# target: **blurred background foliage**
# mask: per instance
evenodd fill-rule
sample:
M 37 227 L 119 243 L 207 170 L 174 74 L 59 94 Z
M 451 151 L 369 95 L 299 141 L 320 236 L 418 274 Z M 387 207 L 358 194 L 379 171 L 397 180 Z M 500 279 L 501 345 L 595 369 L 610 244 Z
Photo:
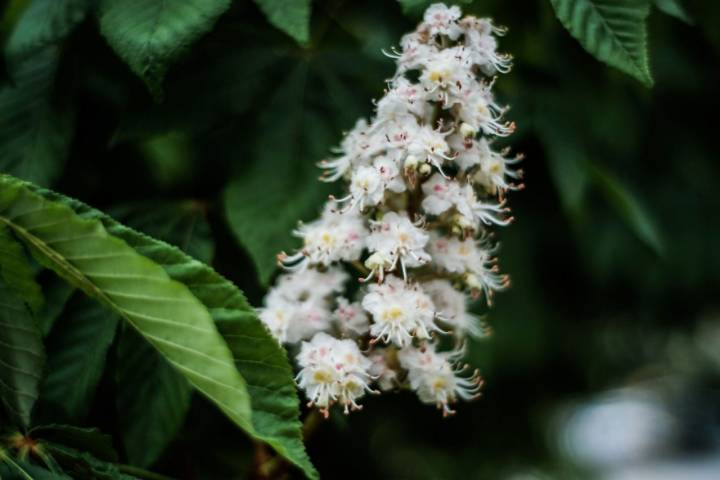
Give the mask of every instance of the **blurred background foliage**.
M 346 417 L 336 415 L 316 428 L 306 447 L 324 478 L 716 478 L 720 473 L 720 285 L 718 165 L 714 144 L 720 100 L 715 88 L 720 77 L 720 4 L 699 0 L 655 2 L 648 23 L 652 88 L 592 58 L 562 26 L 548 1 L 463 1 L 462 8 L 510 27 L 500 46 L 515 57 L 515 70 L 497 80 L 497 95 L 519 127 L 507 143 L 525 155 L 526 190 L 510 197 L 517 222 L 501 232 L 501 265 L 513 278 L 513 288 L 501 295 L 488 317 L 495 336 L 469 346 L 470 359 L 486 376 L 485 396 L 447 420 L 406 393 L 368 399 L 362 412 Z M 143 59 L 120 59 L 98 32 L 105 26 L 80 8 L 70 12 L 64 30 L 30 57 L 22 45 L 5 58 L 0 91 L 0 168 L 86 202 L 147 233 L 179 246 L 232 279 L 257 306 L 274 274 L 274 254 L 295 244 L 290 234 L 298 219 L 311 220 L 332 188 L 318 182 L 315 162 L 327 156 L 359 116 L 368 116 L 395 67 L 383 54 L 414 26 L 426 1 L 314 1 L 309 31 L 287 26 L 294 39 L 272 26 L 254 2 L 237 1 L 188 50 L 166 53 L 176 59 L 161 82 L 161 73 L 143 69 Z M 169 403 L 188 415 L 181 427 L 158 426 L 151 404 L 143 416 L 133 404 L 133 392 L 118 392 L 112 376 L 138 375 L 117 358 L 147 366 L 159 358 L 142 359 L 142 348 L 128 331 L 114 347 L 85 339 L 78 356 L 111 353 L 97 392 L 74 392 L 95 397 L 91 411 L 77 411 L 62 389 L 64 379 L 50 377 L 42 389 L 61 389 L 38 407 L 52 418 L 71 418 L 127 438 L 121 456 L 150 467 L 165 445 L 150 434 L 156 428 L 181 431 L 155 464 L 154 470 L 180 478 L 238 478 L 250 471 L 253 448 L 243 434 L 182 383 Z M 51 2 L 12 1 L 4 4 L 0 35 L 11 47 L 11 33 L 35 4 L 46 15 Z M 62 313 L 49 311 L 48 318 L 60 317 L 53 329 L 68 322 L 89 322 L 97 313 L 74 296 Z M 70 349 L 49 342 L 48 364 Z M 654 467 L 666 473 L 686 467 L 680 477 L 651 476 Z M 66 300 L 73 292 L 47 288 Z

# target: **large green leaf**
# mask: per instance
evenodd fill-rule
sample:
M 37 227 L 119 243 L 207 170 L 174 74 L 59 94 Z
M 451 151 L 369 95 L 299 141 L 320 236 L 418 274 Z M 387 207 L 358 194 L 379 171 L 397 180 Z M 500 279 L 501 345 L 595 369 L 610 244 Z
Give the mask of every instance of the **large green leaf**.
M 131 230 L 99 212 L 74 201 L 72 207 L 84 217 L 99 218 L 111 234 L 124 240 L 138 251 L 164 267 L 171 277 L 189 286 L 193 294 L 208 307 L 217 325 L 232 351 L 238 368 L 245 379 L 252 403 L 253 419 L 256 437 L 268 443 L 282 455 L 304 471 L 309 478 L 317 478 L 317 474 L 304 449 L 299 418 L 299 404 L 292 373 L 285 351 L 269 333 L 256 316 L 240 290 L 209 267 L 174 249 L 161 242 Z
M 299 42 L 304 43 L 308 41 L 309 37 L 309 29 L 311 10 L 311 0 L 254 0 L 263 12 L 271 24 L 289 35 Z
M 27 184 L 7 176 L 0 176 L 0 222 L 9 226 L 17 236 L 29 246 L 39 261 L 122 317 L 135 328 L 202 393 L 217 405 L 237 424 L 252 435 L 253 429 L 250 417 L 250 403 L 245 383 L 234 365 L 232 355 L 216 328 L 208 311 L 186 286 L 170 278 L 163 268 L 135 251 L 123 241 L 110 235 L 98 220 L 80 218 L 69 206 L 45 198 L 36 192 Z
M 38 312 L 43 304 L 43 296 L 41 288 L 35 280 L 34 272 L 26 256 L 21 244 L 16 241 L 7 227 L 0 225 L 0 275 L 7 286 L 23 299 L 34 312 Z
M 13 81 L 0 86 L 0 167 L 0 172 L 8 173 L 44 186 L 50 184 L 61 172 L 69 147 L 73 131 L 73 117 L 68 111 L 59 109 L 53 104 L 53 88 L 59 53 L 57 47 L 49 46 L 23 59 L 13 70 Z
M 287 459 L 302 469 L 309 478 L 317 478 L 317 474 L 304 449 L 299 418 L 299 402 L 295 388 L 292 371 L 285 351 L 272 337 L 257 317 L 240 290 L 209 267 L 195 260 L 173 247 L 128 228 L 109 217 L 79 202 L 45 190 L 30 187 L 32 191 L 48 201 L 69 205 L 82 219 L 101 221 L 106 230 L 112 235 L 123 240 L 138 252 L 163 267 L 171 278 L 188 286 L 193 294 L 207 307 L 216 323 L 227 339 L 234 354 L 236 365 L 246 382 L 251 397 L 253 416 L 254 436 L 268 443 Z
M 33 0 L 20 18 L 6 44 L 6 56 L 11 64 L 22 59 L 33 52 L 44 47 L 51 45 L 66 37 L 78 23 L 83 20 L 90 5 L 90 0 Z
M 189 407 L 191 391 L 186 381 L 140 337 L 132 331 L 125 330 L 121 336 L 117 352 L 118 358 L 116 375 L 118 387 L 117 408 L 122 421 L 121 426 L 126 452 L 131 463 L 143 467 L 151 465 L 175 436 L 182 425 Z M 214 244 L 202 204 L 194 201 L 162 202 L 151 207 L 144 205 L 133 205 L 114 209 L 111 214 L 125 223 L 153 237 L 174 245 L 203 262 L 209 263 L 213 257 Z
M 653 82 L 648 63 L 646 19 L 650 9 L 649 0 L 550 0 L 560 21 L 588 52 L 598 59 L 627 73 L 650 87 Z
M 97 385 L 103 373 L 107 352 L 114 338 L 119 319 L 118 315 L 104 306 L 83 295 L 77 295 L 70 302 L 46 340 L 47 363 L 46 374 L 41 386 L 41 399 L 39 405 L 42 414 L 46 408 L 48 417 L 55 421 L 74 423 L 82 421 L 90 409 Z
M 117 380 L 118 387 L 117 408 L 122 421 L 121 428 L 126 451 L 131 464 L 146 467 L 154 463 L 168 444 L 175 436 L 182 425 L 189 407 L 191 391 L 186 381 L 140 337 L 133 332 L 127 330 L 122 333 L 118 347 Z M 114 217 L 147 234 L 174 245 L 203 262 L 211 262 L 214 245 L 201 203 L 190 201 L 180 202 L 164 202 L 150 207 L 137 205 L 114 209 L 112 213 Z
M 159 96 L 163 78 L 169 67 L 196 39 L 211 29 L 217 19 L 230 5 L 230 0 L 178 0 L 168 1 L 146 0 L 100 0 L 98 12 L 101 32 L 118 55 L 124 59 L 133 71 L 143 79 L 154 94 Z
M 329 192 L 326 186 L 317 180 L 320 172 L 315 163 L 326 155 L 333 142 L 334 127 L 328 115 L 311 108 L 306 85 L 310 80 L 311 73 L 307 64 L 301 63 L 286 79 L 268 104 L 265 115 L 259 120 L 262 137 L 257 140 L 254 163 L 229 186 L 225 194 L 225 208 L 230 227 L 238 240 L 247 250 L 256 266 L 261 283 L 267 284 L 276 268 L 276 256 L 280 251 L 292 249 L 298 245 L 290 233 L 297 225 L 298 221 L 311 219 L 319 213 L 323 201 Z
M 155 352 L 152 347 L 134 332 L 126 329 L 120 337 L 117 353 L 118 357 L 116 374 L 117 380 L 117 396 L 116 401 L 124 445 L 130 463 L 144 468 L 153 464 L 182 426 L 190 404 L 191 391 L 187 381 L 174 370 L 171 365 Z
M 41 334 L 23 300 L 18 296 L 0 279 L 0 399 L 11 416 L 21 427 L 26 428 L 30 422 L 30 415 L 38 396 L 38 389 L 44 362 L 44 355 Z

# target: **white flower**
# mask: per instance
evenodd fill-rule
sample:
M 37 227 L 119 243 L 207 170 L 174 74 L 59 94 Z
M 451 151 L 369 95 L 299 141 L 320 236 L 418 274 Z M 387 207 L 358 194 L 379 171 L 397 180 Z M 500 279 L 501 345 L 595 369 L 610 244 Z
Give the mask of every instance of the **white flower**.
M 425 111 L 429 106 L 425 101 L 425 92 L 421 86 L 412 83 L 404 77 L 398 77 L 393 80 L 390 88 L 381 99 L 377 102 L 376 106 L 377 118 L 383 121 L 398 121 L 410 115 L 420 117 L 424 116 Z
M 463 352 L 436 352 L 434 344 L 426 344 L 419 348 L 407 347 L 402 349 L 398 354 L 398 358 L 402 367 L 408 370 L 408 378 L 411 388 L 415 391 L 422 402 L 432 404 L 443 410 L 443 415 L 449 415 L 455 413 L 449 406 L 459 398 L 469 400 L 478 398 L 482 382 L 477 370 L 468 378 L 461 376 L 464 367 L 460 367 L 455 364 L 456 357 Z
M 430 99 L 440 102 L 446 109 L 454 104 L 463 101 L 463 93 L 477 83 L 471 69 L 472 63 L 467 51 L 462 47 L 452 47 L 440 51 L 435 55 L 427 57 L 422 64 L 422 70 L 418 81 L 428 93 Z
M 448 37 L 452 40 L 457 40 L 462 33 L 462 29 L 458 25 L 458 21 L 461 15 L 461 11 L 459 7 L 455 6 L 449 7 L 442 3 L 438 3 L 429 6 L 425 12 L 423 22 L 429 29 L 430 35 L 444 35 Z
M 425 62 L 439 51 L 437 47 L 427 42 L 426 34 L 422 34 L 418 32 L 413 32 L 402 36 L 400 43 L 401 51 L 399 52 L 393 48 L 391 53 L 383 52 L 387 56 L 391 58 L 396 59 L 397 67 L 395 78 L 400 78 L 406 71 L 418 69 Z
M 371 361 L 363 355 L 353 340 L 339 340 L 321 331 L 315 335 L 310 342 L 303 342 L 297 361 L 302 368 L 296 377 L 300 388 L 304 389 L 310 406 L 316 406 L 327 416 L 329 407 L 336 401 L 343 405 L 346 414 L 351 409 L 356 410 L 362 407 L 355 402 L 367 391 L 372 391 L 369 386 L 370 375 L 368 371 L 371 365 Z
M 377 340 L 394 344 L 401 347 L 409 344 L 414 337 L 421 339 L 429 339 L 431 331 L 440 331 L 434 322 L 435 314 L 435 308 L 429 296 L 422 291 L 419 286 L 407 284 L 397 277 L 390 276 L 381 284 L 374 284 L 369 286 L 369 291 L 362 300 L 362 305 L 373 317 L 370 333 Z
M 368 316 L 359 302 L 350 303 L 345 297 L 338 297 L 337 302 L 338 306 L 332 314 L 341 332 L 345 335 L 354 337 L 366 335 L 370 329 L 370 322 Z
M 489 231 L 493 225 L 507 225 L 512 220 L 505 205 L 507 191 L 520 189 L 522 172 L 513 167 L 521 158 L 509 158 L 507 149 L 496 152 L 491 148 L 493 137 L 510 135 L 516 126 L 503 118 L 508 109 L 497 102 L 493 94 L 494 74 L 510 70 L 510 56 L 498 53 L 497 37 L 505 32 L 487 19 L 461 18 L 460 8 L 439 3 L 429 7 L 416 31 L 401 38 L 399 49 L 385 54 L 395 59 L 397 67 L 382 97 L 376 100 L 373 118 L 359 120 L 333 151 L 334 157 L 319 163 L 324 170 L 322 181 L 344 180 L 346 190 L 341 199 L 332 197 L 317 220 L 299 225 L 294 234 L 303 239 L 303 247 L 292 256 L 281 254 L 279 258 L 290 274 L 281 275 L 257 313 L 270 332 L 283 345 L 303 341 L 295 360 L 299 368 L 296 381 L 311 403 L 327 416 L 330 406 L 340 403 L 346 412 L 360 407 L 357 403 L 375 381 L 381 390 L 410 386 L 423 402 L 437 404 L 447 416 L 457 398 L 475 398 L 481 383 L 478 375 L 464 376 L 457 365 L 466 337 L 486 334 L 482 321 L 468 311 L 469 299 L 484 296 L 489 305 L 495 292 L 508 287 L 508 277 L 499 272 Z M 365 274 L 360 287 L 343 288 L 348 275 L 337 264 L 343 262 Z M 435 338 L 452 332 L 456 351 L 437 351 L 437 345 L 453 344 Z M 359 344 L 371 350 L 367 357 L 359 350 Z
M 340 155 L 334 159 L 321 161 L 318 165 L 322 168 L 326 170 L 320 180 L 331 182 L 343 177 L 349 171 L 351 167 L 367 162 L 368 138 L 368 125 L 366 120 L 361 117 L 356 123 L 352 130 L 347 132 L 339 148 L 335 148 L 333 152 Z
M 377 349 L 369 355 L 369 358 L 372 363 L 369 372 L 372 377 L 377 383 L 379 387 L 382 391 L 388 391 L 394 389 L 397 385 L 397 372 L 389 366 L 386 357 L 388 350 L 384 349 Z
M 296 304 L 285 301 L 279 297 L 272 298 L 266 296 L 265 303 L 265 307 L 258 309 L 258 315 L 260 319 L 266 326 L 270 332 L 281 344 L 287 342 L 287 331 L 290 323 L 298 309 Z
M 439 215 L 454 207 L 460 215 L 468 221 L 485 224 L 507 225 L 513 221 L 512 217 L 505 218 L 505 214 L 509 211 L 502 201 L 500 204 L 486 203 L 479 200 L 471 184 L 460 184 L 454 180 L 448 179 L 437 173 L 422 185 L 425 196 L 422 202 L 422 208 L 431 215 Z
M 377 157 L 372 166 L 361 166 L 353 173 L 350 186 L 350 194 L 342 199 L 332 199 L 339 204 L 349 203 L 342 211 L 344 213 L 357 209 L 361 211 L 367 206 L 374 206 L 382 202 L 386 191 L 400 193 L 406 190 L 406 186 L 398 168 L 394 161 L 385 157 Z
M 495 72 L 506 73 L 510 71 L 512 64 L 512 56 L 505 54 L 499 54 L 497 51 L 497 40 L 493 35 L 502 35 L 506 32 L 505 28 L 495 26 L 490 19 L 479 19 L 474 17 L 468 16 L 460 22 L 464 35 L 464 44 L 471 53 L 473 63 L 482 67 L 483 71 L 487 74 L 491 74 Z
M 502 122 L 502 116 L 506 113 L 507 109 L 499 106 L 495 101 L 492 95 L 491 90 L 494 80 L 491 82 L 463 90 L 461 97 L 458 101 L 459 106 L 458 111 L 458 116 L 461 121 L 466 123 L 476 130 L 481 130 L 488 135 L 493 135 L 504 137 L 513 133 L 515 129 L 515 124 L 511 122 Z
M 448 280 L 438 279 L 422 284 L 423 290 L 429 294 L 435 305 L 438 310 L 438 318 L 453 329 L 454 334 L 461 339 L 468 335 L 478 338 L 487 335 L 487 328 L 482 324 L 478 318 L 467 311 L 467 299 L 466 295 L 454 288 Z
M 406 268 L 418 267 L 430 261 L 430 256 L 424 249 L 430 237 L 423 229 L 412 223 L 405 212 L 399 214 L 395 212 L 387 212 L 380 221 L 371 221 L 371 233 L 367 239 L 367 245 L 370 252 L 378 253 L 383 261 L 378 265 L 372 265 L 376 268 L 381 267 L 385 270 L 392 271 L 399 262 L 403 273 L 403 278 L 407 278 Z M 381 277 L 381 271 L 371 271 L 369 278 L 374 275 Z
M 342 290 L 343 285 L 347 278 L 347 274 L 340 270 L 331 269 L 324 273 L 309 269 L 294 273 L 280 276 L 276 286 L 272 288 L 265 298 L 265 307 L 258 310 L 259 317 L 280 343 L 295 343 L 305 338 L 309 338 L 315 333 L 329 328 L 331 317 L 329 295 Z
M 420 161 L 430 163 L 442 172 L 441 165 L 447 160 L 453 159 L 449 155 L 450 149 L 445 139 L 449 132 L 443 132 L 433 129 L 428 126 L 422 126 L 415 132 L 415 136 L 411 138 L 407 148 L 407 152 L 408 156 L 412 156 Z
M 365 239 L 368 234 L 363 218 L 356 212 L 352 211 L 342 214 L 335 210 L 333 204 L 326 204 L 321 217 L 317 220 L 307 224 L 301 224 L 294 234 L 304 240 L 304 247 L 294 255 L 290 256 L 281 253 L 278 258 L 286 269 L 293 270 L 305 268 L 308 264 L 328 266 L 333 262 L 358 260 L 365 245 Z
M 490 248 L 487 240 L 482 238 L 478 240 L 471 238 L 461 240 L 454 237 L 447 237 L 435 235 L 431 239 L 428 246 L 435 264 L 439 267 L 451 273 L 462 274 L 465 282 L 475 294 L 484 293 L 487 302 L 491 303 L 494 292 L 506 289 L 509 284 L 509 276 L 500 273 L 496 260 L 493 255 L 498 247 Z
M 492 194 L 501 194 L 508 190 L 519 190 L 525 187 L 523 184 L 516 184 L 508 180 L 508 178 L 517 180 L 522 178 L 522 170 L 513 170 L 507 167 L 518 163 L 523 159 L 522 155 L 517 155 L 513 158 L 507 158 L 508 148 L 499 153 L 491 150 L 489 144 L 484 138 L 477 142 L 480 155 L 480 168 L 473 176 L 473 181 L 483 186 L 486 190 Z
M 421 186 L 425 197 L 422 202 L 422 207 L 424 211 L 432 215 L 439 215 L 453 207 L 460 197 L 460 187 L 457 182 L 446 178 L 440 174 L 436 173 Z

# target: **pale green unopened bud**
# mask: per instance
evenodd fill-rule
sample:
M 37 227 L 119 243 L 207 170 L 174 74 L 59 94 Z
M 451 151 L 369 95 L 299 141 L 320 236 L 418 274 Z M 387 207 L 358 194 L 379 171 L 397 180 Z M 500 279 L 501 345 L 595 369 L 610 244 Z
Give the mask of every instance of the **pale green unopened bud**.
M 429 164 L 425 163 L 418 168 L 419 173 L 424 176 L 428 175 L 432 172 L 432 168 Z
M 464 122 L 460 125 L 460 132 L 463 137 L 468 138 L 474 137 L 477 133 L 477 129 L 476 129 L 470 125 Z
M 390 258 L 383 254 L 379 252 L 375 252 L 367 258 L 364 264 L 368 269 L 376 271 L 384 269 L 390 266 L 392 262 Z
M 404 165 L 405 170 L 412 170 L 416 169 L 419 162 L 417 158 L 413 155 L 411 154 L 407 156 L 405 160 Z

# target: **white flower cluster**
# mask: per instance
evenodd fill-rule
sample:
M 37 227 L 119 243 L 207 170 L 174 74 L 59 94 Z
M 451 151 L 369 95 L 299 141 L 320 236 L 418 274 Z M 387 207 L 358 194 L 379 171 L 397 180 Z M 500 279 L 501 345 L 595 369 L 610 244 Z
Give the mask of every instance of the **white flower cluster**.
M 468 311 L 468 302 L 482 296 L 490 306 L 494 292 L 508 287 L 508 277 L 499 273 L 489 227 L 506 225 L 513 221 L 506 206 L 506 192 L 519 189 L 521 172 L 512 168 L 521 159 L 492 149 L 492 137 L 506 137 L 515 127 L 503 119 L 506 110 L 493 99 L 494 75 L 510 70 L 510 57 L 497 52 L 496 36 L 505 32 L 488 20 L 462 15 L 458 6 L 430 5 L 418 30 L 403 37 L 399 49 L 387 54 L 396 60 L 397 70 L 384 95 L 376 104 L 376 116 L 369 121 L 362 119 L 345 136 L 335 158 L 321 162 L 324 181 L 345 180 L 349 186 L 343 198 L 331 197 L 319 219 L 301 226 L 293 233 L 304 241 L 302 249 L 293 255 L 279 254 L 279 262 L 288 270 L 271 290 L 258 314 L 276 338 L 297 352 L 298 384 L 312 404 L 326 414 L 333 403 L 343 405 L 345 412 L 360 408 L 358 400 L 367 393 L 407 387 L 415 391 L 422 402 L 435 404 L 448 415 L 455 400 L 478 396 L 481 380 L 477 372 L 465 376 L 460 362 L 467 336 L 480 337 L 488 332 L 479 319 Z M 359 284 L 347 285 L 350 269 L 360 272 Z

